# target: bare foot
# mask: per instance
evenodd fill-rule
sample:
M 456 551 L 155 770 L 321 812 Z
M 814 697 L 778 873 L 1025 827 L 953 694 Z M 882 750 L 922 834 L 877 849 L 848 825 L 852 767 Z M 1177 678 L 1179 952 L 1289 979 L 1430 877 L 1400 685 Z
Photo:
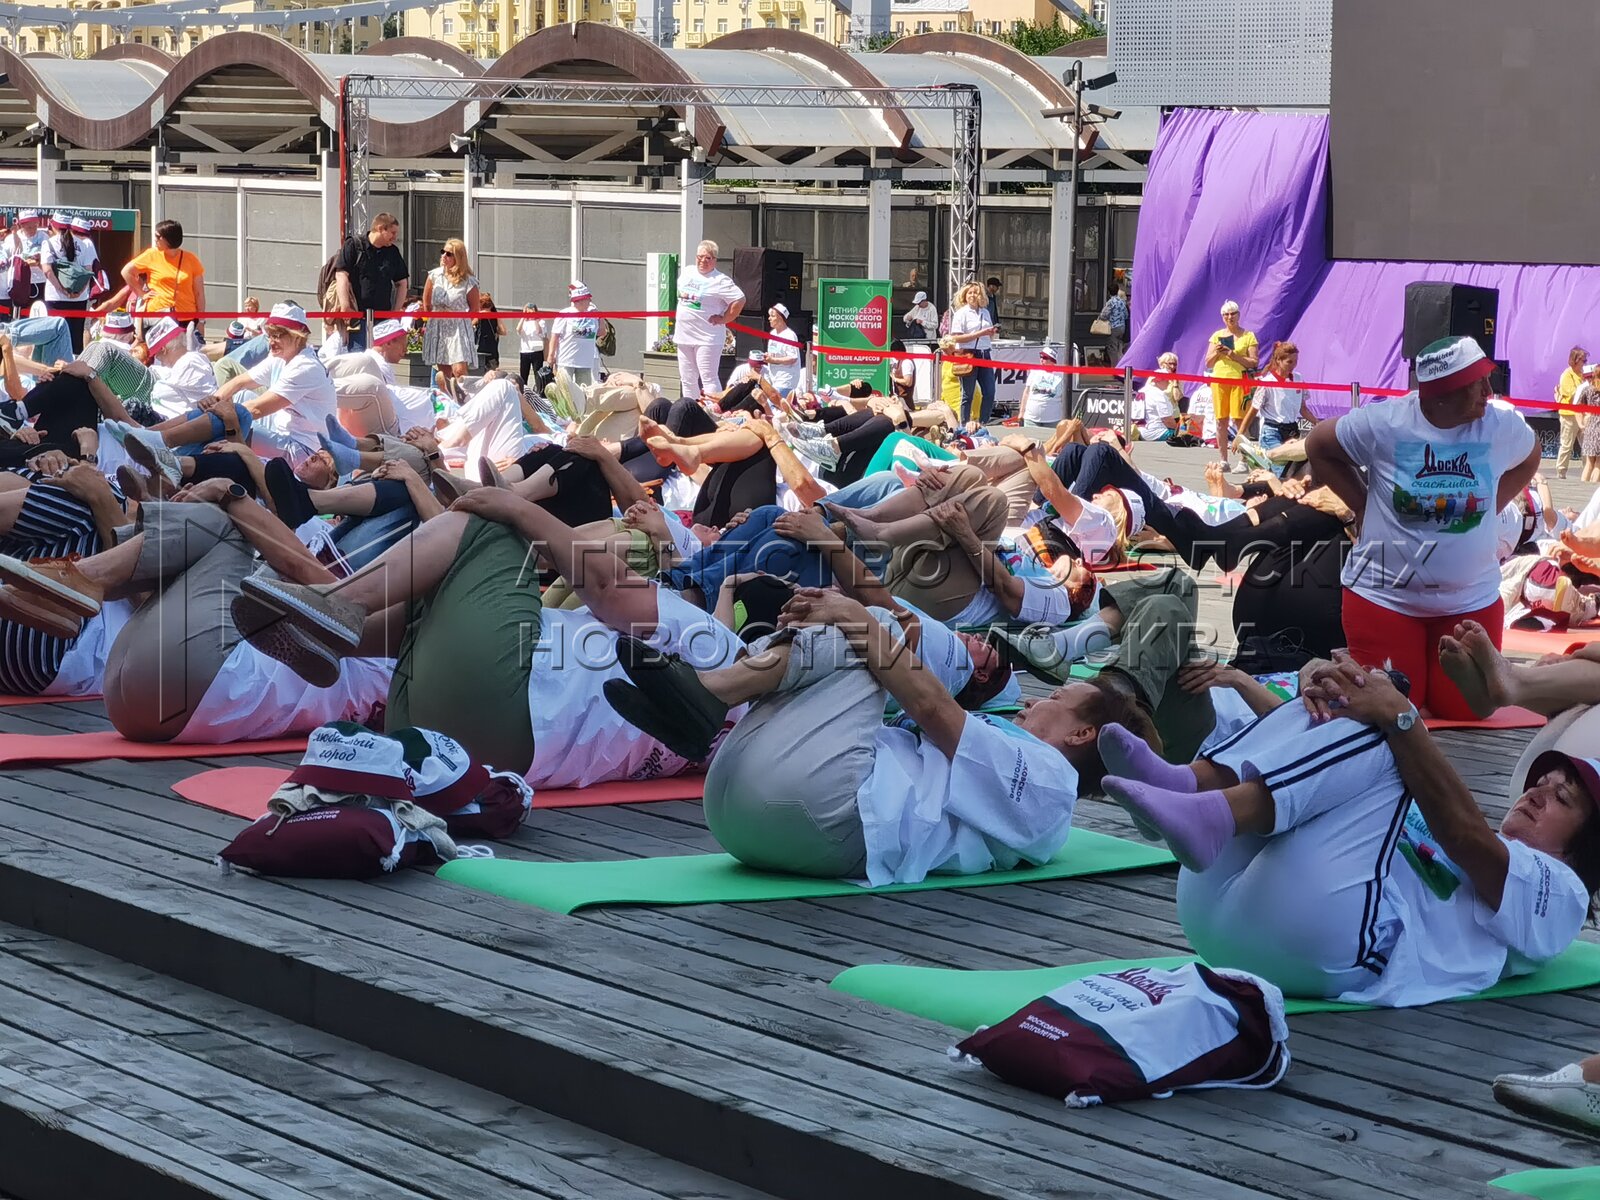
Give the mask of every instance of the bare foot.
M 641 413 L 639 420 L 639 437 L 648 442 L 652 437 L 668 438 L 672 436 L 669 429 Z
M 1477 672 L 1481 676 L 1489 712 L 1516 703 L 1515 691 L 1516 687 L 1510 665 L 1493 643 L 1486 629 L 1476 621 L 1463 621 L 1456 627 L 1456 638 L 1470 657 Z
M 1440 664 L 1446 675 L 1457 687 L 1476 717 L 1483 718 L 1489 716 L 1498 706 L 1489 699 L 1486 681 L 1464 646 L 1454 636 L 1442 636 L 1439 645 Z
M 645 442 L 659 465 L 675 467 L 685 475 L 693 475 L 702 465 L 698 449 L 693 446 L 675 443 L 663 437 L 651 437 Z
M 822 510 L 835 519 L 837 523 L 842 523 L 857 540 L 870 543 L 882 542 L 880 524 L 856 510 L 842 506 L 825 503 Z

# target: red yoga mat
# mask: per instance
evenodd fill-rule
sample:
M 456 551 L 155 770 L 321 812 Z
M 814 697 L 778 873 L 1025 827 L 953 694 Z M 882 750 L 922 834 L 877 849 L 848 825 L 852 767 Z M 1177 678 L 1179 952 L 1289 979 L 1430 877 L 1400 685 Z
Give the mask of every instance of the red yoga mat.
M 211 769 L 173 784 L 173 791 L 188 801 L 252 821 L 264 813 L 271 794 L 287 779 L 289 772 L 278 768 L 256 767 L 236 767 Z M 537 789 L 532 807 L 549 809 L 676 800 L 701 800 L 703 792 L 704 775 L 683 775 L 647 781 L 625 781 L 602 783 L 579 789 Z
M 92 732 L 45 735 L 9 733 L 0 735 L 0 765 L 19 766 L 42 765 L 110 759 L 159 760 L 303 752 L 307 743 L 304 735 L 224 744 L 146 743 L 128 741 L 112 729 Z
M 1588 626 L 1564 630 L 1530 630 L 1506 628 L 1503 634 L 1502 650 L 1526 654 L 1569 654 L 1586 644 L 1600 640 L 1600 627 Z
M 1509 706 L 1500 709 L 1486 718 L 1457 720 L 1442 718 L 1426 717 L 1423 723 L 1430 730 L 1476 729 L 1499 730 L 1542 728 L 1547 722 L 1545 717 L 1521 707 Z
M 75 703 L 102 700 L 99 694 L 75 696 L 47 696 L 43 695 L 27 696 L 0 695 L 0 707 L 24 706 L 57 703 Z

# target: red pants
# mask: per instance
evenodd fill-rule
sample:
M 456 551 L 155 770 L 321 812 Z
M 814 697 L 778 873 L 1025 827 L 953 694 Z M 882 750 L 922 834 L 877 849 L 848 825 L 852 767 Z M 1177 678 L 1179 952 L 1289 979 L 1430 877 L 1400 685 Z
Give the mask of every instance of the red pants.
M 1456 625 L 1465 619 L 1480 622 L 1497 648 L 1502 644 L 1505 610 L 1499 598 L 1489 607 L 1473 612 L 1437 617 L 1412 617 L 1378 605 L 1347 589 L 1343 592 L 1342 619 L 1348 649 L 1357 662 L 1366 667 L 1382 667 L 1387 659 L 1393 668 L 1406 674 L 1411 682 L 1410 701 L 1433 717 L 1471 720 L 1475 716 L 1457 687 L 1442 671 L 1438 650 L 1440 637 L 1452 634 Z

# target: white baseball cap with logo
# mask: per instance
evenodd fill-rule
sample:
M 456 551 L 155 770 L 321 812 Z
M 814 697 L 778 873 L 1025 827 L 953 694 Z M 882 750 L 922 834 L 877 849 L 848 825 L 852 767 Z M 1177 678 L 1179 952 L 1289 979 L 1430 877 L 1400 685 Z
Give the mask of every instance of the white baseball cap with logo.
M 1423 348 L 1415 360 L 1415 369 L 1418 382 L 1418 394 L 1421 399 L 1433 399 L 1451 393 L 1493 373 L 1496 366 L 1474 339 L 1464 337 L 1440 339 Z
M 172 317 L 166 316 L 155 322 L 146 333 L 145 345 L 151 355 L 156 355 L 185 331 Z
M 291 301 L 283 301 L 273 305 L 265 323 L 270 326 L 275 325 L 309 333 L 309 324 L 304 309 L 299 305 Z

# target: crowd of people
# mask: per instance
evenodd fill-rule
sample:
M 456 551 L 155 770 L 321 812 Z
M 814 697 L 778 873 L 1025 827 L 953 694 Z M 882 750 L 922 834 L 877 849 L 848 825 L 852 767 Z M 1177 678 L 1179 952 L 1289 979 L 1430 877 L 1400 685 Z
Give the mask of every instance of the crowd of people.
M 41 695 L 104 694 L 109 719 L 127 739 L 207 744 L 353 721 L 435 730 L 538 789 L 704 771 L 706 825 L 725 850 L 754 868 L 885 884 L 1048 861 L 1069 843 L 1079 800 L 1107 796 L 1179 858 L 1178 918 L 1209 963 L 1254 971 L 1291 993 L 1402 1006 L 1463 995 L 1550 960 L 1577 938 L 1600 880 L 1600 765 L 1571 741 L 1548 743 L 1518 773 L 1509 816 L 1493 829 L 1417 714 L 1472 718 L 1513 703 L 1552 715 L 1600 701 L 1600 652 L 1513 667 L 1499 653 L 1507 618 L 1570 624 L 1595 616 L 1587 564 L 1600 562 L 1600 512 L 1558 514 L 1536 478 L 1540 451 L 1522 416 L 1490 398 L 1488 359 L 1467 339 L 1436 342 L 1417 357 L 1414 394 L 1312 424 L 1292 345 L 1275 343 L 1265 362 L 1231 302 L 1205 356 L 1218 456 L 1202 493 L 1141 469 L 1138 441 L 1067 418 L 1048 347 L 1016 429 L 989 425 L 993 373 L 958 375 L 959 406 L 918 404 L 901 369 L 889 389 L 812 387 L 783 305 L 763 313 L 771 337 L 728 381 L 719 376 L 726 329 L 746 304 L 706 242 L 678 282 L 679 394 L 603 368 L 604 319 L 580 280 L 560 313 L 516 312 L 517 371 L 484 360 L 507 326 L 452 239 L 423 287 L 428 320 L 420 349 L 434 386 L 398 381 L 414 328 L 408 318 L 342 322 L 317 349 L 305 310 L 281 300 L 208 342 L 204 325 L 158 314 L 204 311 L 203 271 L 172 222 L 130 267 L 136 312 L 107 312 L 80 346 L 69 317 L 12 314 L 0 331 L 0 691 Z M 395 311 L 409 284 L 394 219 L 384 213 L 329 264 L 333 311 Z M 1198 568 L 1241 572 L 1233 613 L 1238 655 L 1220 665 L 1198 645 Z M 1142 440 L 1192 438 L 1197 397 L 1158 377 L 1143 389 Z M 977 281 L 962 290 L 945 339 L 980 354 L 996 327 Z M 38 261 L 60 292 L 83 290 L 61 263 L 93 259 L 68 224 Z M 1237 483 L 1225 467 L 1239 446 L 1269 457 Z M 1300 695 L 1287 701 L 1256 677 L 1289 672 Z M 1024 701 L 1018 673 L 1054 689 Z

